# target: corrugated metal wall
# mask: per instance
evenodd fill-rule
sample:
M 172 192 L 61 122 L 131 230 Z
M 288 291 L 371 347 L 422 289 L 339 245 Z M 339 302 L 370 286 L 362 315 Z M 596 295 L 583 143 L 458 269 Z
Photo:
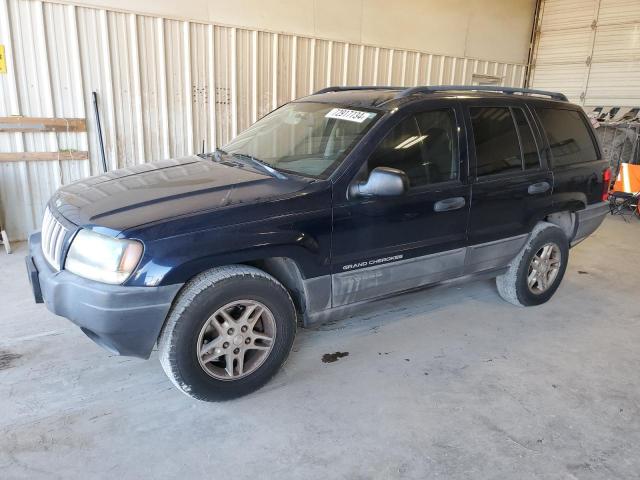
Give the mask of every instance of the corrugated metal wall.
M 563 91 L 573 101 L 588 107 L 601 106 L 640 106 L 640 0 L 544 0 L 542 5 L 531 79 L 532 86 L 537 88 Z
M 13 239 L 24 239 L 29 232 L 38 228 L 44 204 L 58 186 L 100 172 L 99 152 L 94 127 L 91 91 L 98 92 L 108 167 L 112 169 L 196 152 L 222 145 L 259 118 L 281 104 L 329 85 L 414 85 L 472 83 L 473 74 L 493 76 L 502 85 L 523 85 L 525 69 L 523 65 L 445 56 L 231 27 L 191 22 L 32 0 L 0 0 L 0 43 L 5 45 L 9 73 L 0 75 L 0 116 L 87 117 L 88 133 L 0 133 L 0 152 L 43 151 L 65 151 L 61 156 L 72 157 L 74 151 L 90 150 L 90 161 L 71 161 L 0 163 L 0 197 L 5 227 Z

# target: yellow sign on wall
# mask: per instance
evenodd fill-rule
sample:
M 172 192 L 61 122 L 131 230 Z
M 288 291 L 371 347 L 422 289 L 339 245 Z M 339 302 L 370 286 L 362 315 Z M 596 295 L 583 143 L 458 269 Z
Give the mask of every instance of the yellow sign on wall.
M 5 53 L 5 49 L 4 45 L 0 45 L 0 74 L 5 74 L 7 73 L 6 60 Z

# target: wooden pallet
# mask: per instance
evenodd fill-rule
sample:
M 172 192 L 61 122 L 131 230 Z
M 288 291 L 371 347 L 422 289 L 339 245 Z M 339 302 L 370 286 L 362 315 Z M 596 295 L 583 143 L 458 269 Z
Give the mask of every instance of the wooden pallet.
M 69 133 L 86 132 L 86 120 L 83 118 L 54 118 L 36 117 L 11 116 L 7 117 L 0 117 L 0 133 L 44 133 L 48 132 L 61 133 Z M 89 159 L 89 155 L 88 151 L 63 150 L 54 152 L 0 152 L 0 163 L 7 162 L 17 162 L 82 160 L 84 161 Z

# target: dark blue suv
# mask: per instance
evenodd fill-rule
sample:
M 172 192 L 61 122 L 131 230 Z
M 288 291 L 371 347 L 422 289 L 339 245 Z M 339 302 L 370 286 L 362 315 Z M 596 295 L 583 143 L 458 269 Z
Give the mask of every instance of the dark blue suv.
M 445 86 L 439 87 L 332 87 L 278 108 L 214 153 L 140 165 L 89 178 L 61 188 L 48 203 L 41 232 L 31 235 L 27 266 L 37 302 L 44 302 L 53 313 L 69 318 L 97 343 L 117 354 L 147 358 L 157 343 L 163 368 L 179 390 L 197 399 L 220 400 L 243 395 L 260 387 L 281 367 L 291 348 L 297 324 L 307 325 L 382 297 L 461 277 L 494 276 L 501 296 L 519 306 L 545 303 L 558 288 L 566 268 L 570 247 L 592 233 L 604 219 L 610 175 L 586 115 L 559 93 L 507 88 Z

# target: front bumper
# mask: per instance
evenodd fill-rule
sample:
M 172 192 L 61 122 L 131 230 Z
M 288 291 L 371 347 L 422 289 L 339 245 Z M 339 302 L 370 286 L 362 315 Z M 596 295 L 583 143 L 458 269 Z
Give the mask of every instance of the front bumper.
M 67 318 L 80 327 L 84 333 L 101 346 L 118 355 L 148 358 L 156 342 L 168 312 L 181 284 L 157 287 L 135 287 L 105 284 L 85 279 L 64 270 L 54 271 L 45 260 L 42 253 L 40 232 L 29 237 L 29 254 L 26 258 L 27 268 L 36 302 L 45 304 L 52 313 Z

